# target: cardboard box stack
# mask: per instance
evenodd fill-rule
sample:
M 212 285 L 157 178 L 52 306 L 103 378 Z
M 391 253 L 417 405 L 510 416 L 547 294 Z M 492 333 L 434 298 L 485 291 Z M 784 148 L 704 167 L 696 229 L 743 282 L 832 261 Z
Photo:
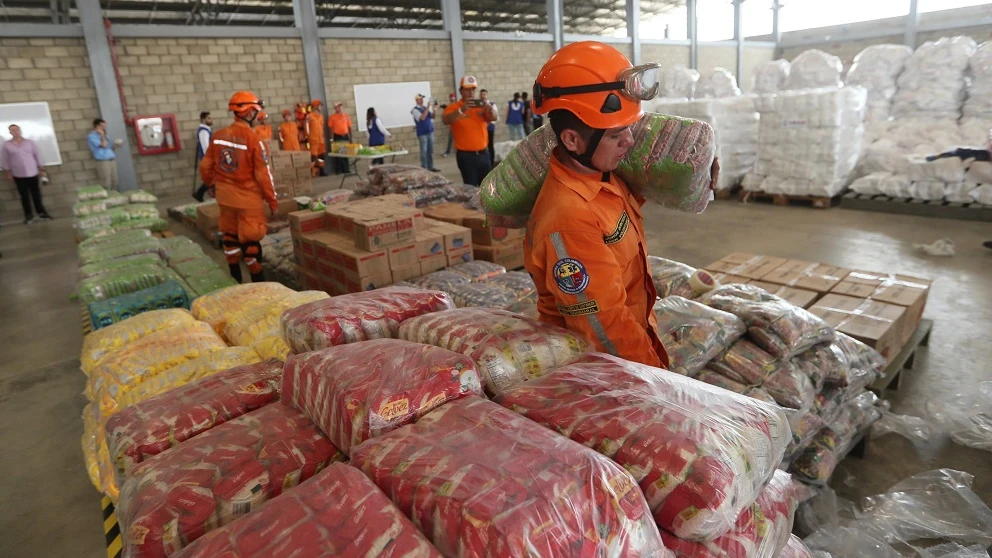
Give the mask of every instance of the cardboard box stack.
M 488 226 L 486 217 L 483 212 L 466 208 L 456 203 L 447 203 L 425 208 L 425 215 L 429 218 L 469 229 L 471 233 L 472 256 L 476 259 L 493 262 L 502 265 L 509 270 L 523 267 L 523 250 L 524 230 Z
M 284 197 L 309 196 L 313 194 L 313 189 L 310 154 L 304 151 L 273 151 L 270 155 L 270 166 L 277 195 Z

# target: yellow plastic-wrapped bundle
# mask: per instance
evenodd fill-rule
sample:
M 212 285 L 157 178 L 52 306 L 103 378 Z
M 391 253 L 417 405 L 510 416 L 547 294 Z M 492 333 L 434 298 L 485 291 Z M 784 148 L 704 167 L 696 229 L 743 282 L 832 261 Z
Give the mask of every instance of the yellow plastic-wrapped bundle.
M 174 326 L 190 324 L 195 321 L 191 313 L 184 309 L 175 308 L 160 310 L 155 310 L 139 314 L 126 320 L 95 331 L 84 337 L 80 360 L 82 371 L 88 375 L 99 363 L 107 355 L 154 332 Z
M 110 461 L 109 449 L 103 434 L 106 421 L 96 405 L 90 402 L 84 409 L 83 413 L 84 433 L 82 439 L 82 446 L 85 464 L 91 481 L 97 489 L 110 497 L 116 505 L 119 494 L 119 489 L 116 484 L 113 468 Z
M 230 286 L 197 298 L 192 303 L 191 310 L 195 318 L 209 323 L 217 333 L 223 336 L 226 324 L 230 317 L 249 308 L 282 299 L 295 292 L 282 284 L 274 282 L 261 282 Z
M 224 331 L 224 337 L 233 345 L 252 347 L 263 359 L 272 358 L 283 360 L 291 353 L 290 348 L 283 339 L 280 321 L 282 314 L 287 310 L 312 302 L 329 298 L 327 293 L 320 291 L 303 291 L 291 294 L 287 297 L 260 305 L 250 307 L 230 316 L 227 321 Z

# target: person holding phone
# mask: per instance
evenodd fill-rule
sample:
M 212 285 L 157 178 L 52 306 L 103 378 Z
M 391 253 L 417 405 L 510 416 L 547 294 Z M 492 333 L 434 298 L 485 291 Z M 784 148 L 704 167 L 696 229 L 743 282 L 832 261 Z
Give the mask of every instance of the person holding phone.
M 443 113 L 442 120 L 450 129 L 456 151 L 456 160 L 464 184 L 479 186 L 492 167 L 488 151 L 488 123 L 496 121 L 498 116 L 494 105 L 485 103 L 474 97 L 479 86 L 475 76 L 463 76 L 460 81 L 459 93 L 462 99 L 449 105 Z

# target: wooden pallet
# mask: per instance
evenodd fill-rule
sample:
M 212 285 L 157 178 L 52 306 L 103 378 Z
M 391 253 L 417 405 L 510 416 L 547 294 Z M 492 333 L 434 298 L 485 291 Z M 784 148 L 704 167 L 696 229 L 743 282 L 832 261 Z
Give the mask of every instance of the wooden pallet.
M 881 195 L 871 195 L 849 192 L 841 198 L 841 207 L 852 209 L 879 212 L 973 221 L 992 222 L 992 208 L 976 203 L 967 204 L 953 203 L 942 200 L 935 200 L 931 201 L 916 199 L 897 198 Z
M 738 199 L 741 191 L 741 186 L 733 186 L 733 187 L 722 189 L 724 190 L 717 190 L 714 195 L 714 200 L 727 200 Z
M 811 207 L 817 209 L 828 209 L 840 204 L 840 196 L 829 197 L 823 196 L 815 196 L 772 194 L 767 193 L 741 190 L 739 196 L 739 200 L 745 203 L 750 201 L 754 201 L 764 203 L 770 203 L 780 206 L 802 206 Z
M 882 376 L 869 388 L 881 398 L 884 398 L 886 390 L 898 390 L 902 374 L 905 370 L 912 370 L 915 363 L 915 356 L 918 349 L 928 345 L 933 325 L 932 320 L 923 319 L 904 347 L 888 365 L 883 372 Z

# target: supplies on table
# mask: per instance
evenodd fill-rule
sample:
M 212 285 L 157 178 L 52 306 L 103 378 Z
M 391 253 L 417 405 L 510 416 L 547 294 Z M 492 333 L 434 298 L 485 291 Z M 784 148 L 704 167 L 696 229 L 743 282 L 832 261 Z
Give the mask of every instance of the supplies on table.
M 333 463 L 307 482 L 304 490 L 295 490 L 264 504 L 258 509 L 226 526 L 209 532 L 176 554 L 177 558 L 215 558 L 221 556 L 261 557 L 272 556 L 306 556 L 324 554 L 336 556 L 401 556 L 423 558 L 441 558 L 440 554 L 400 510 L 364 475 L 357 469 L 341 463 Z
M 761 114 L 757 159 L 753 172 L 754 176 L 745 181 L 745 189 L 776 194 L 822 196 L 831 197 L 840 193 L 849 182 L 851 173 L 859 159 L 864 131 L 863 123 L 866 92 L 862 87 L 845 87 L 781 92 L 756 98 L 756 106 Z
M 668 557 L 647 506 L 629 473 L 605 457 L 482 398 L 465 398 L 440 407 L 414 424 L 366 442 L 354 449 L 351 463 L 373 480 L 445 556 L 511 555 L 523 549 L 540 556 L 581 556 L 586 552 L 615 557 Z
M 189 286 L 180 281 L 170 279 L 152 287 L 138 290 L 127 294 L 89 303 L 86 307 L 94 331 L 128 319 L 145 312 L 174 308 L 179 309 L 189 309 L 190 301 L 195 294 Z
M 695 98 L 715 98 L 736 97 L 742 95 L 736 79 L 732 73 L 726 69 L 717 67 L 702 75 L 696 85 Z
M 751 93 L 759 95 L 775 93 L 783 88 L 789 76 L 791 65 L 787 60 L 781 59 L 761 63 L 754 71 Z
M 670 363 L 669 370 L 680 374 L 692 376 L 701 369 L 711 360 L 745 334 L 746 327 L 740 319 L 732 314 L 713 309 L 702 304 L 677 296 L 671 296 L 657 301 L 653 308 L 658 324 L 657 330 L 660 339 L 668 355 Z
M 282 299 L 295 292 L 280 284 L 272 282 L 260 282 L 231 286 L 205 296 L 201 296 L 193 302 L 191 310 L 195 318 L 208 323 L 218 334 L 223 335 L 227 321 L 234 313 L 246 310 L 251 307 Z
M 797 90 L 842 87 L 841 75 L 843 71 L 843 64 L 840 58 L 816 49 L 810 49 L 799 54 L 792 62 L 790 66 L 789 74 L 782 89 L 787 90 Z
M 677 64 L 672 66 L 668 66 L 662 71 L 661 85 L 659 97 L 666 98 L 675 98 L 690 99 L 695 97 L 695 88 L 700 76 L 699 72 L 694 69 L 687 68 L 685 65 Z
M 898 79 L 898 89 L 892 103 L 892 116 L 898 119 L 906 117 L 938 119 L 954 121 L 959 118 L 966 95 L 967 73 L 969 62 L 977 47 L 972 38 L 959 36 L 926 42 L 917 49 L 907 63 L 904 70 Z
M 320 291 L 291 292 L 288 296 L 262 304 L 249 307 L 230 316 L 224 328 L 224 338 L 234 345 L 250 347 L 262 358 L 273 358 L 284 361 L 290 353 L 290 348 L 282 337 L 281 317 L 285 311 L 312 302 L 329 299 L 329 294 Z
M 864 87 L 867 92 L 866 113 L 865 122 L 887 120 L 890 115 L 892 102 L 897 90 L 897 79 L 902 72 L 907 62 L 914 53 L 911 47 L 903 45 L 884 44 L 870 46 L 861 51 L 856 57 L 846 76 L 845 85 Z

